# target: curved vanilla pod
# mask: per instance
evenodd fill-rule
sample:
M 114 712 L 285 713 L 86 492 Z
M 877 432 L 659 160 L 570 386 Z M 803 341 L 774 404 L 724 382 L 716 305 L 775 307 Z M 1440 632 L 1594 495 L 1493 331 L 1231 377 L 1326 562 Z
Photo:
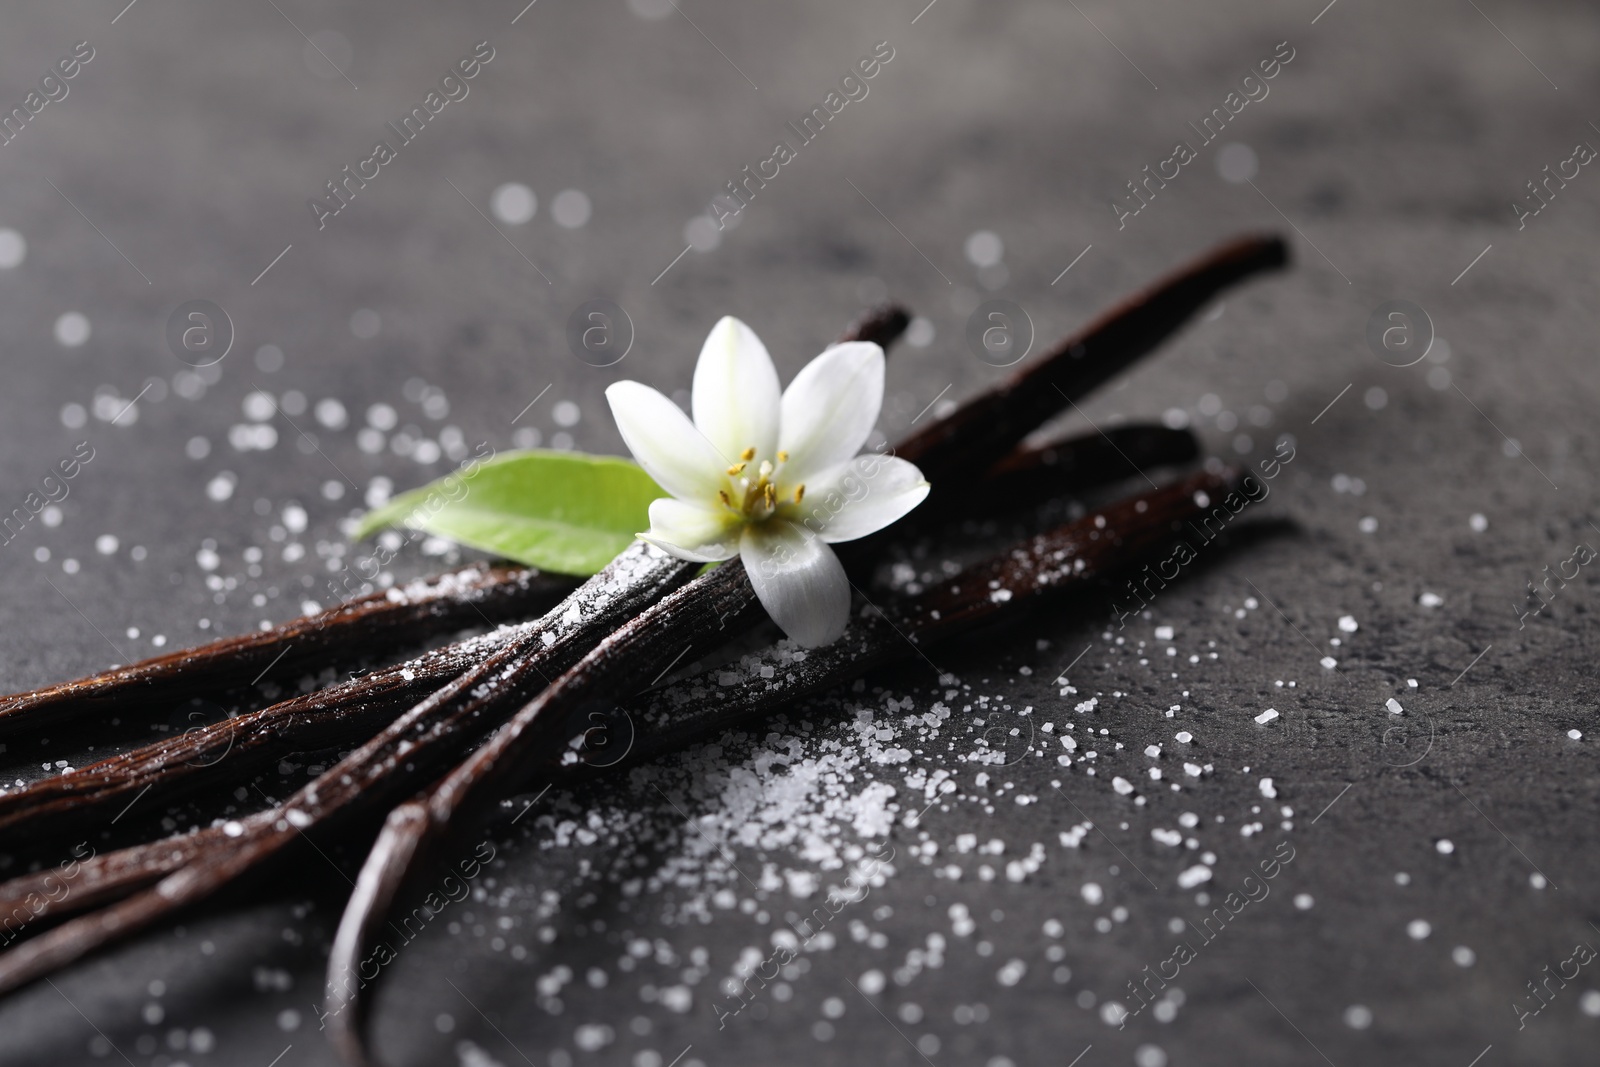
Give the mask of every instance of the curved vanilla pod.
M 1218 473 L 1200 472 L 1167 487 L 1119 500 L 1080 519 L 1013 546 L 911 598 L 859 613 L 839 642 L 796 659 L 787 645 L 770 647 L 752 657 L 752 673 L 723 666 L 621 703 L 616 717 L 633 723 L 632 744 L 626 763 L 632 765 L 716 731 L 774 711 L 804 697 L 851 680 L 882 664 L 909 658 L 952 637 L 1017 614 L 1045 598 L 1075 590 L 1088 597 L 1094 584 L 1143 562 L 1178 540 L 1186 522 L 1209 515 L 1233 492 L 1242 506 L 1251 499 L 1241 489 L 1251 476 L 1234 469 Z M 568 765 L 583 760 L 582 748 L 569 748 Z M 762 667 L 772 667 L 770 678 L 762 676 Z
M 1152 424 L 1128 424 L 1105 430 L 1075 434 L 1035 446 L 1016 449 L 984 472 L 983 499 L 1016 504 L 1030 504 L 1057 497 L 1068 496 L 1145 475 L 1149 470 L 1188 463 L 1199 457 L 1199 442 L 1191 431 Z
M 126 717 L 138 711 L 170 709 L 194 697 L 246 687 L 270 671 L 277 677 L 315 661 L 319 669 L 335 656 L 349 662 L 362 655 L 400 648 L 441 634 L 543 612 L 571 591 L 577 580 L 514 564 L 475 563 L 456 571 L 366 595 L 315 614 L 297 618 L 268 630 L 226 638 L 29 692 L 0 697 L 0 737 L 23 730 L 55 727 L 69 720 L 89 715 Z
M 900 454 L 909 458 L 914 451 L 919 465 L 936 466 L 948 477 L 971 477 L 992 465 L 1025 436 L 1154 349 L 1224 289 L 1255 274 L 1284 267 L 1288 261 L 1287 247 L 1280 237 L 1270 236 L 1240 238 L 1217 248 L 1124 301 L 1038 357 L 1025 361 L 1011 378 L 962 404 L 956 412 L 923 428 L 902 446 Z

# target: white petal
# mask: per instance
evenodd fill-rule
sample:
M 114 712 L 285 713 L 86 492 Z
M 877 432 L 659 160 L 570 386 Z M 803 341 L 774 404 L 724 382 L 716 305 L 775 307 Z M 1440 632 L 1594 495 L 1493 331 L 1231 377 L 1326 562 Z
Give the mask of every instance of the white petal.
M 724 508 L 706 507 L 669 498 L 659 498 L 649 506 L 650 530 L 640 537 L 677 558 L 701 562 L 729 560 L 739 552 L 739 534 L 743 524 Z
M 851 586 L 835 553 L 823 540 L 790 523 L 774 519 L 758 527 L 746 526 L 739 550 L 754 590 L 766 611 L 791 639 L 805 647 L 818 647 L 835 641 L 843 632 L 850 616 Z
M 637 382 L 625 380 L 608 386 L 606 396 L 619 430 L 632 455 L 660 486 L 675 497 L 710 504 L 726 483 L 722 457 L 673 402 L 654 389 Z
M 776 451 L 779 411 L 779 385 L 777 372 L 764 345 L 749 326 L 732 317 L 724 317 L 716 324 L 705 341 L 694 372 L 691 406 L 696 426 L 732 465 L 746 448 L 753 447 L 761 458 L 770 459 Z
M 831 543 L 849 541 L 865 536 L 893 523 L 917 506 L 928 494 L 930 486 L 917 467 L 905 460 L 869 453 L 837 465 L 807 482 L 802 503 L 785 508 L 784 515 Z
M 855 455 L 866 441 L 878 417 L 884 393 L 884 353 L 875 342 L 851 342 L 829 348 L 804 367 L 782 395 L 782 419 L 778 447 L 790 456 L 781 476 L 786 486 L 833 466 Z

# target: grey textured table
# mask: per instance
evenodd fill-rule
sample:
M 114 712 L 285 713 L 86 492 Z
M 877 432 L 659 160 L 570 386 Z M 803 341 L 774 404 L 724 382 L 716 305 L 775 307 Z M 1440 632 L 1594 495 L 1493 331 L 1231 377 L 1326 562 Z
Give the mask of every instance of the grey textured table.
M 543 798 L 528 819 L 489 827 L 498 854 L 463 900 L 399 953 L 378 1001 L 381 1048 L 398 1063 L 703 1065 L 808 1062 L 912 1064 L 1568 1064 L 1592 1061 L 1600 1041 L 1600 975 L 1573 947 L 1597 943 L 1593 579 L 1576 548 L 1594 545 L 1593 182 L 1576 143 L 1600 143 L 1589 100 L 1600 20 L 1582 3 L 1053 3 L 896 0 L 802 6 L 707 0 L 474 0 L 461 4 L 73 0 L 0 14 L 0 105 L 26 109 L 0 148 L 0 309 L 6 353 L 0 512 L 18 508 L 80 441 L 94 451 L 61 500 L 0 547 L 0 666 L 12 691 L 295 615 L 353 557 L 339 525 L 372 497 L 440 475 L 475 442 L 621 450 L 601 394 L 619 376 L 683 390 L 703 334 L 722 313 L 751 322 L 788 378 L 866 302 L 892 294 L 925 318 L 892 362 L 883 434 L 1000 376 L 962 338 L 972 309 L 991 296 L 1017 302 L 1046 343 L 1128 290 L 1235 232 L 1278 229 L 1292 240 L 1294 270 L 1239 290 L 1084 410 L 1097 425 L 1163 417 L 1195 426 L 1214 455 L 1256 460 L 1289 434 L 1295 451 L 1263 513 L 1289 522 L 1218 549 L 1118 631 L 1098 603 L 939 655 L 947 683 L 911 667 L 620 778 Z M 331 1064 L 316 1016 L 325 951 L 358 853 L 329 844 L 274 880 L 112 950 L 0 1002 L 0 1063 Z M 853 866 L 876 880 L 735 1016 L 723 984 L 758 967 Z M 624 306 L 637 336 L 623 364 L 594 369 L 567 351 L 567 316 L 596 297 Z M 190 299 L 224 307 L 236 334 L 227 359 L 197 374 L 168 349 L 168 316 Z M 1365 342 L 1369 321 L 1391 299 L 1422 306 L 1438 336 L 1420 363 L 1388 366 Z M 797 150 L 725 231 L 695 218 L 783 138 Z M 409 142 L 388 131 L 481 41 L 493 55 Z M 8 781 L 82 762 L 89 737 L 75 731 L 4 751 Z M 806 143 L 790 131 L 881 41 L 893 57 Z M 309 202 L 391 136 L 397 151 L 321 226 Z M 183 828 L 216 812 L 184 807 L 129 815 L 146 833 Z M 450 558 L 408 548 L 389 570 L 400 579 L 439 570 Z M 326 755 L 289 763 L 256 783 L 279 796 Z M 74 77 L 27 94 L 82 41 Z M 1096 760 L 1059 765 L 1067 723 Z M 968 549 L 1000 546 L 1007 527 L 970 530 Z M 1539 610 L 1526 589 L 1566 567 Z

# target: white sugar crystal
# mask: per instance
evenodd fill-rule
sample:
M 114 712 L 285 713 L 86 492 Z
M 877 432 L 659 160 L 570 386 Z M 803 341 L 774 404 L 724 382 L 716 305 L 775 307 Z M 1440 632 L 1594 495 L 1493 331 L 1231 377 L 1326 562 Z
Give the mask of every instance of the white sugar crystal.
M 1436 608 L 1442 605 L 1444 602 L 1443 598 L 1432 592 L 1424 592 L 1419 596 L 1418 601 L 1419 605 L 1425 608 Z
M 1260 792 L 1263 796 L 1269 799 L 1276 799 L 1277 793 L 1271 777 L 1262 777 L 1258 784 Z
M 1113 787 L 1118 794 L 1123 795 L 1131 794 L 1134 790 L 1133 785 L 1126 779 L 1120 776 L 1113 777 Z
M 1390 713 L 1395 714 L 1402 714 L 1403 708 L 1395 698 L 1391 697 L 1387 701 L 1385 706 Z
M 1430 935 L 1432 930 L 1431 925 L 1426 920 L 1416 919 L 1407 924 L 1407 933 L 1412 939 L 1420 941 L 1425 939 Z
M 1207 865 L 1197 864 L 1180 873 L 1177 879 L 1178 886 L 1183 889 L 1189 889 L 1209 881 L 1212 876 L 1212 871 Z
M 1279 717 L 1279 712 L 1273 708 L 1268 708 L 1256 717 L 1254 721 L 1260 724 L 1265 724 Z
M 1353 633 L 1357 631 L 1359 626 L 1354 617 L 1350 615 L 1343 615 L 1338 621 L 1338 626 L 1341 631 L 1348 633 Z
M 1187 731 L 1180 731 L 1175 736 L 1175 740 L 1183 744 L 1188 744 L 1192 742 L 1193 738 L 1192 734 Z
M 1171 626 L 1159 626 L 1154 630 L 1154 635 L 1157 640 L 1166 641 L 1170 641 L 1174 639 L 1174 628 Z
M 1088 882 L 1081 887 L 1081 894 L 1085 902 L 1093 906 L 1099 905 L 1104 900 L 1104 894 L 1101 886 L 1093 882 Z
M 1334 669 L 1337 665 L 1337 661 L 1332 657 L 1323 657 L 1320 661 L 1321 666 L 1326 669 Z

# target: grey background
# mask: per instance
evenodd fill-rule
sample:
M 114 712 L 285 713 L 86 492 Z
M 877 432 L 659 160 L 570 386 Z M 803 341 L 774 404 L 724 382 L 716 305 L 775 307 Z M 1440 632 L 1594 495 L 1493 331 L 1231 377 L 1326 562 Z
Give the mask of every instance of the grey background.
M 962 1064 L 1578 1063 L 1600 1043 L 1600 980 L 1589 967 L 1520 1031 L 1514 1007 L 1529 981 L 1597 938 L 1592 577 L 1585 572 L 1521 629 L 1524 584 L 1594 540 L 1593 177 L 1586 168 L 1520 233 L 1510 204 L 1528 181 L 1592 140 L 1596 13 L 1584 4 L 1028 2 L 787 5 L 684 0 L 643 17 L 621 0 L 522 3 L 72 2 L 0 14 L 0 102 L 10 108 L 79 39 L 97 50 L 69 91 L 0 152 L 0 225 L 26 237 L 26 261 L 0 273 L 5 365 L 0 500 L 8 511 L 81 439 L 97 449 L 51 528 L 38 521 L 0 553 L 0 665 L 12 691 L 170 648 L 297 614 L 301 599 L 328 600 L 322 556 L 376 476 L 405 489 L 449 468 L 356 446 L 368 405 L 391 404 L 416 436 L 513 446 L 522 426 L 596 452 L 620 451 L 601 392 L 620 376 L 680 390 L 714 318 L 732 312 L 760 332 L 787 380 L 868 300 L 886 292 L 932 322 L 933 344 L 896 353 L 881 430 L 892 439 L 933 399 L 962 397 L 1003 374 L 963 349 L 965 314 L 990 292 L 962 248 L 976 230 L 1002 237 L 1006 278 L 992 293 L 1026 307 L 1044 342 L 1166 269 L 1241 230 L 1287 233 L 1295 269 L 1244 289 L 1085 409 L 1098 425 L 1182 408 L 1217 455 L 1259 457 L 1285 432 L 1298 448 L 1267 510 L 1295 525 L 1206 560 L 1112 644 L 1096 604 L 948 654 L 939 666 L 1058 723 L 1095 692 L 1108 743 L 1097 778 L 1032 755 L 992 773 L 929 749 L 920 765 L 951 770 L 960 792 L 913 826 L 909 796 L 892 832 L 896 869 L 857 917 L 883 940 L 840 937 L 777 999 L 717 1030 L 713 985 L 799 901 L 773 891 L 768 922 L 734 911 L 688 928 L 659 921 L 673 889 L 630 902 L 578 864 L 606 855 L 549 846 L 549 825 L 501 827 L 492 887 L 456 936 L 432 930 L 397 963 L 380 999 L 381 1046 L 403 1063 L 672 1063 L 855 1062 Z M 332 1063 L 312 1010 L 345 883 L 309 850 L 289 878 L 118 948 L 0 1003 L 0 1063 Z M 1119 1032 L 1093 1008 L 1173 949 L 1167 922 L 1206 914 L 1175 878 L 1198 856 L 1151 839 L 1195 811 L 1217 898 L 1285 839 L 1296 860 L 1178 980 L 1186 999 L 1170 1024 L 1145 1013 Z M 715 250 L 684 255 L 684 225 L 881 39 L 896 58 L 754 202 Z M 320 233 L 304 203 L 482 39 L 497 51 L 481 77 Z M 1284 39 L 1296 57 L 1220 138 L 1119 232 L 1110 202 Z M 203 398 L 181 399 L 163 329 L 170 310 L 200 297 L 227 309 L 238 339 Z M 253 389 L 341 399 L 352 419 L 307 451 L 283 414 L 274 449 L 239 453 L 227 439 Z M 614 853 L 691 849 L 683 817 L 638 779 L 547 800 L 560 812 L 645 813 Z M 1371 311 L 1394 297 L 1423 305 L 1446 346 L 1405 370 L 1379 363 L 1362 338 Z M 595 370 L 566 352 L 566 316 L 596 296 L 626 307 L 638 336 L 622 365 Z M 685 1013 L 640 998 L 642 985 L 674 983 L 682 961 L 615 970 L 631 936 L 711 958 Z M 1025 882 L 979 881 L 976 857 L 950 855 L 962 832 L 1046 855 Z M 850 987 L 870 970 L 892 972 L 935 931 L 946 940 L 943 965 L 871 997 Z M 507 181 L 526 182 L 541 198 L 534 221 L 495 232 L 477 210 Z M 156 378 L 133 418 L 65 427 L 63 405 L 131 399 Z M 8 779 L 82 752 L 83 737 L 6 751 Z M 721 816 L 684 756 L 655 770 L 699 815 Z M 305 558 L 285 561 L 271 530 L 291 502 L 309 512 Z M 794 715 L 847 746 L 857 738 L 832 698 Z M 1219 175 L 1218 149 L 1237 141 L 1260 159 L 1253 187 Z M 586 192 L 593 218 L 572 231 L 550 221 L 554 193 Z M 237 585 L 217 604 L 196 555 L 209 537 Z M 872 680 L 927 711 L 933 681 L 910 670 Z M 562 963 L 577 975 L 552 1015 L 534 982 Z M 430 420 L 406 391 L 413 378 L 445 391 L 449 415 Z M 794 849 L 747 847 L 736 864 L 806 866 Z M 93 324 L 87 344 L 58 345 L 53 324 L 73 310 Z M 341 35 L 344 80 L 300 33 Z M 443 562 L 409 548 L 392 569 L 400 578 L 435 571 Z M 1182 780 L 1179 727 L 1214 774 Z M 1087 816 L 1101 827 L 1073 851 L 1057 835 Z M 982 806 L 1002 780 L 1040 800 Z M 205 486 L 223 469 L 238 479 L 228 501 L 209 500 Z M 503 916 L 527 960 L 488 944 Z M 358 309 L 378 312 L 378 335 L 358 339 L 349 324 Z M 827 1041 L 815 1035 L 829 997 L 846 1004 Z M 599 1052 L 577 1048 L 586 1023 L 613 1029 Z M 1069 699 L 1050 682 L 1084 645 Z M 1109 789 L 1114 772 L 1139 782 L 1143 807 Z M 1176 629 L 1171 680 L 1153 627 Z M 953 933 L 950 904 L 967 905 L 977 932 Z M 925 831 L 941 852 L 926 865 L 908 851 Z M 1152 763 L 1185 786 L 1173 794 L 1144 777 Z M 270 373 L 253 356 L 269 343 L 286 355 Z M 345 477 L 358 488 L 331 502 L 319 487 Z M 1027 964 L 1017 985 L 996 980 L 1010 959 Z M 730 766 L 762 739 L 727 740 Z M 564 893 L 553 915 L 538 913 L 544 887 Z

